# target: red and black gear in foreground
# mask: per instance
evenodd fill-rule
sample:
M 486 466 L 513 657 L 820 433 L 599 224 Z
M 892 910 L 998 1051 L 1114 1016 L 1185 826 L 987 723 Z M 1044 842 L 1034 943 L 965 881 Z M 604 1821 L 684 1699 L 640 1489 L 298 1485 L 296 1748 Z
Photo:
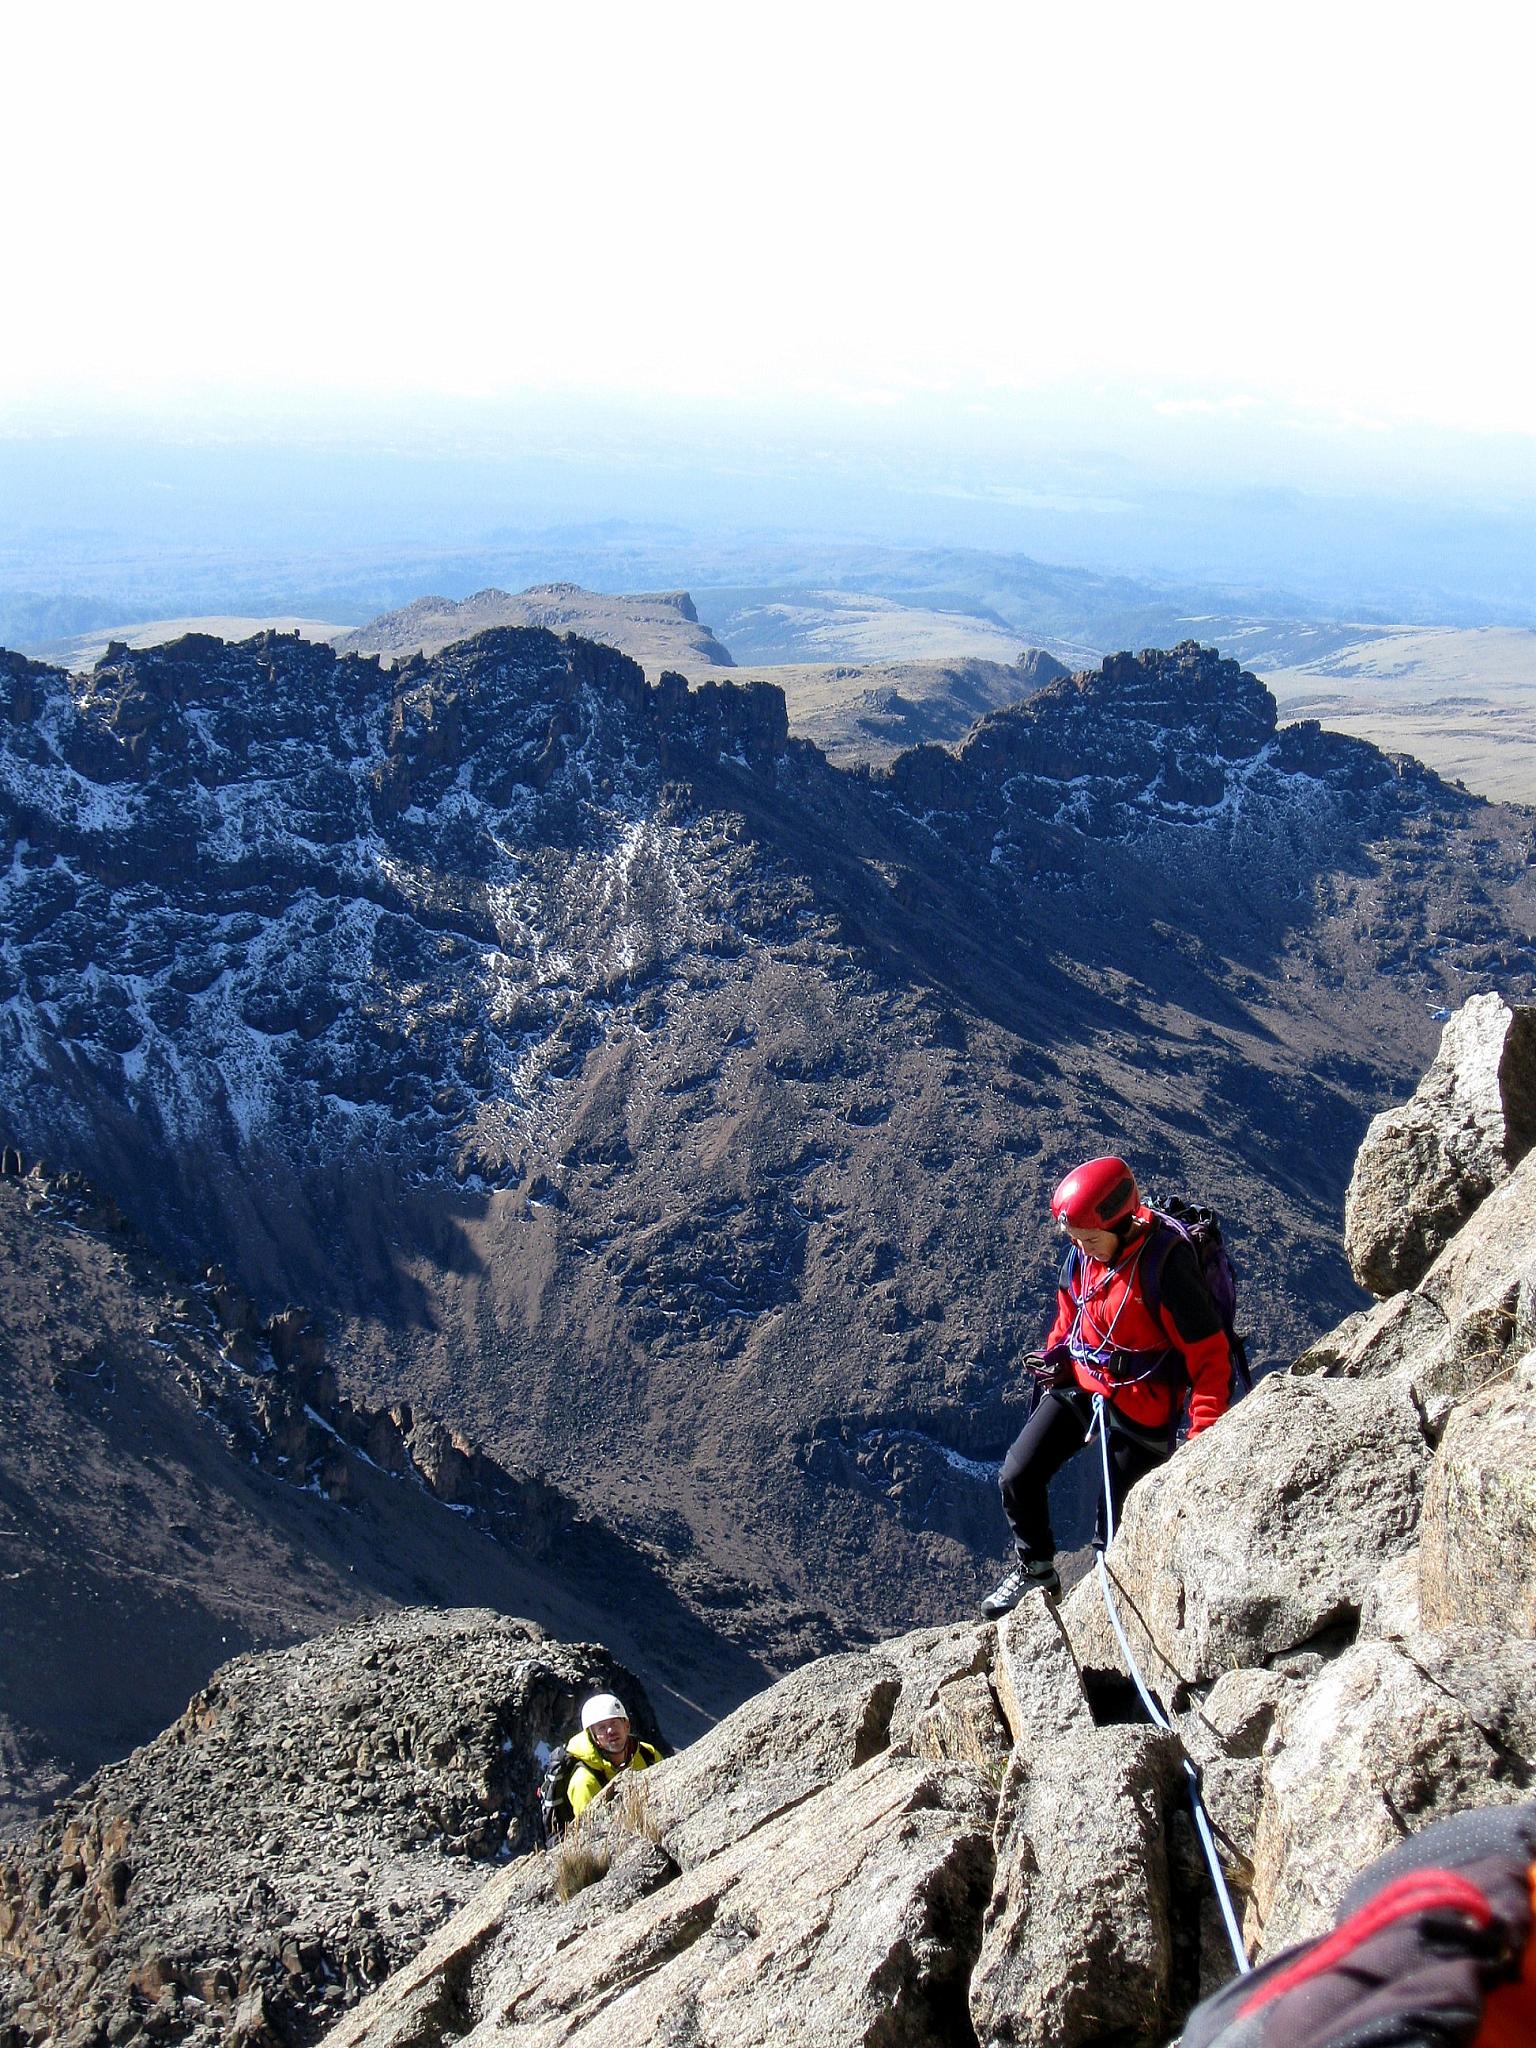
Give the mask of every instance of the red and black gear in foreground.
M 1536 2043 L 1536 1803 L 1465 1812 L 1406 1841 L 1368 1868 L 1350 1889 L 1333 1932 L 1274 1958 L 1196 2007 L 1181 2038 L 1181 2048 L 1518 2048 Z
M 1006 1613 L 1034 1586 L 1053 1594 L 1059 1587 L 1047 1491 L 1050 1478 L 1087 1443 L 1095 1393 L 1105 1402 L 1115 1518 L 1130 1486 L 1170 1455 L 1187 1396 L 1190 1435 L 1207 1428 L 1225 1412 L 1232 1396 L 1233 1360 L 1226 1332 L 1204 1283 L 1191 1245 L 1144 1205 L 1127 1162 L 1111 1156 L 1085 1162 L 1059 1183 L 1051 1210 L 1072 1241 L 1060 1273 L 1055 1317 L 1046 1338 L 1039 1368 L 1047 1389 L 1002 1463 L 999 1479 L 1003 1508 L 1014 1539 L 1018 1565 L 980 1606 L 988 1619 Z M 1101 1501 L 1097 1541 L 1106 1541 L 1106 1518 Z

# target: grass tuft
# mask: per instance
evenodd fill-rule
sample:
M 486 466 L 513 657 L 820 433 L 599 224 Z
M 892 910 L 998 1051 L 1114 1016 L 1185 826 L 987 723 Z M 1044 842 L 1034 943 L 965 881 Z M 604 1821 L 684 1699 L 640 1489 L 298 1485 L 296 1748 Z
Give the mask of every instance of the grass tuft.
M 649 1810 L 649 1790 L 644 1772 L 626 1771 L 622 1776 L 616 1802 L 617 1808 L 614 1818 L 616 1827 L 627 1835 L 641 1837 L 653 1843 L 660 1843 L 660 1825 Z
M 562 1837 L 554 1851 L 554 1888 L 559 1901 L 567 1903 L 588 1886 L 605 1876 L 610 1864 L 610 1853 L 606 1844 L 592 1843 L 580 1833 L 578 1825 L 573 1825 Z

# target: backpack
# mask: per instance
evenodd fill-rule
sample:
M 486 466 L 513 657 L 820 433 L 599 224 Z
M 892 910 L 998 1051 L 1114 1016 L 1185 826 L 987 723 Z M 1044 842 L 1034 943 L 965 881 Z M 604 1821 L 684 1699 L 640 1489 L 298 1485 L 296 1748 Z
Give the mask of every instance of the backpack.
M 1244 1340 L 1236 1328 L 1237 1276 L 1214 1212 L 1207 1206 L 1188 1203 L 1174 1196 L 1163 1206 L 1149 1205 L 1156 1226 L 1141 1261 L 1139 1279 L 1143 1298 L 1155 1317 L 1161 1314 L 1161 1279 L 1166 1260 L 1178 1240 L 1188 1243 L 1195 1253 L 1197 1269 L 1229 1343 L 1238 1382 L 1244 1392 L 1251 1391 L 1253 1383 Z
M 551 1848 L 574 1819 L 569 1797 L 570 1780 L 577 1769 L 584 1766 L 563 1744 L 553 1752 L 546 1763 L 539 1785 L 535 1822 L 535 1833 L 538 1846 L 545 1849 Z
M 1212 1995 L 1191 2014 L 1182 2037 L 1183 2048 L 1392 2048 L 1526 2048 L 1536 2037 L 1536 1942 L 1532 1926 L 1536 1886 L 1536 1804 L 1469 1810 L 1407 1839 L 1366 1871 L 1346 1895 L 1332 1932 L 1280 1953 Z

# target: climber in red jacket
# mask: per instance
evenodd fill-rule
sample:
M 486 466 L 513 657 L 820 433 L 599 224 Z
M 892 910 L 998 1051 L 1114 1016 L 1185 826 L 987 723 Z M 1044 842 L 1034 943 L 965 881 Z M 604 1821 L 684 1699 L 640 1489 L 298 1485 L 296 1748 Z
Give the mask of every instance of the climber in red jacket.
M 1045 1392 L 1003 1461 L 999 1477 L 1003 1508 L 1014 1538 L 1017 1563 L 980 1606 L 990 1620 L 1009 1612 L 1029 1590 L 1060 1593 L 1047 1491 L 1049 1480 L 1088 1440 L 1095 1393 L 1105 1400 L 1115 1518 L 1128 1488 L 1171 1453 L 1187 1396 L 1191 1436 L 1220 1418 L 1232 1396 L 1233 1363 L 1228 1338 L 1204 1283 L 1193 1247 L 1143 1204 L 1131 1168 L 1119 1157 L 1104 1157 L 1077 1166 L 1056 1188 L 1050 1208 L 1071 1243 L 1059 1275 L 1057 1309 L 1037 1369 Z M 1106 1541 L 1104 1506 L 1101 1500 L 1096 1542 Z

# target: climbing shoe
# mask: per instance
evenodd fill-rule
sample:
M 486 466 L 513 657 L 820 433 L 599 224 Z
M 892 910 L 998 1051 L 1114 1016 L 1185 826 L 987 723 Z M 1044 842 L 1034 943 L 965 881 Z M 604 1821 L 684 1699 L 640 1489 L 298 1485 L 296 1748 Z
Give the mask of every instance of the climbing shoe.
M 985 1619 L 995 1620 L 1012 1611 L 1029 1592 L 1038 1590 L 1054 1601 L 1061 1592 L 1061 1581 L 1053 1563 L 1045 1562 L 1021 1563 L 1010 1571 L 993 1591 L 980 1602 L 980 1612 Z

